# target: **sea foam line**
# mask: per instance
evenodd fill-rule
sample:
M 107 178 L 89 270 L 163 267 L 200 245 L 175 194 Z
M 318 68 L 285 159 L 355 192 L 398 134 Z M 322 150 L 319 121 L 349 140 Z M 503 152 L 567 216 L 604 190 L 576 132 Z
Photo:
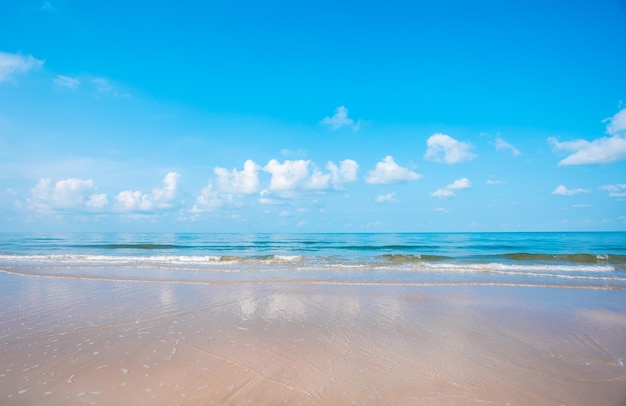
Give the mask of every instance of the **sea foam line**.
M 607 264 L 546 264 L 476 263 L 431 262 L 427 261 L 391 263 L 373 260 L 363 261 L 348 258 L 344 259 L 334 258 L 305 257 L 297 255 L 269 255 L 258 258 L 248 258 L 225 255 L 191 256 L 115 256 L 84 254 L 54 254 L 52 255 L 0 255 L 0 261 L 11 263 L 16 263 L 62 265 L 141 265 L 145 264 L 175 267 L 179 265 L 189 265 L 213 267 L 220 267 L 230 264 L 268 266 L 298 264 L 303 266 L 297 270 L 317 270 L 321 268 L 341 270 L 399 270 L 441 272 L 489 272 L 504 271 L 543 272 L 560 272 L 569 273 L 578 272 L 601 273 L 612 272 L 616 270 L 615 266 Z

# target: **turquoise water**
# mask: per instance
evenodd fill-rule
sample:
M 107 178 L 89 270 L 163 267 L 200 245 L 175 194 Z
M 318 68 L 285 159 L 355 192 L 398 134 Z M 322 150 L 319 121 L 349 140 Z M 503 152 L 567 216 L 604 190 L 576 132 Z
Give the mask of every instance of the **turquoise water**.
M 11 273 L 50 277 L 112 279 L 116 280 L 194 283 L 308 283 L 343 284 L 454 285 L 518 285 L 615 289 L 626 289 L 626 232 L 597 233 L 507 233 L 295 234 L 119 234 L 115 233 L 49 234 L 45 235 L 0 233 L 0 270 Z

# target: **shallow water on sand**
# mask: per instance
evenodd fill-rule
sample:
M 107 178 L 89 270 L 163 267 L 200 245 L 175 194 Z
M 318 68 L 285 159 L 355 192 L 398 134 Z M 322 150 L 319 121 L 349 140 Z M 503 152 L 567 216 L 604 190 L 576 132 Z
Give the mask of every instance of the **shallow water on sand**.
M 446 287 L 268 284 L 191 285 L 172 282 L 136 282 L 49 278 L 2 274 L 0 280 L 0 403 L 15 404 L 155 404 L 280 404 L 476 404 L 488 402 L 499 404 L 622 404 L 626 397 L 626 343 L 626 302 L 623 291 L 607 290 L 501 287 Z

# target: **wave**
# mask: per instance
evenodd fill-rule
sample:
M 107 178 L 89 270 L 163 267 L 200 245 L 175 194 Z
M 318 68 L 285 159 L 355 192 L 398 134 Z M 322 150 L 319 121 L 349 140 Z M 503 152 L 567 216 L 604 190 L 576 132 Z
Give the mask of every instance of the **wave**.
M 23 255 L 0 255 L 0 261 L 8 262 L 45 263 L 51 265 L 58 263 L 73 263 L 78 264 L 83 263 L 104 265 L 109 264 L 155 263 L 164 264 L 194 264 L 229 263 L 266 264 L 271 265 L 277 263 L 294 263 L 304 258 L 302 256 L 294 255 L 267 255 L 251 257 L 245 257 L 226 255 L 208 255 L 204 256 L 194 255 L 162 255 L 140 256 L 78 254 Z
M 446 256 L 432 255 L 416 254 L 386 254 L 378 256 L 380 258 L 393 263 L 417 262 L 426 261 L 441 261 L 452 258 Z
M 291 268 L 295 270 L 352 270 L 371 271 L 386 270 L 408 272 L 443 272 L 466 273 L 513 272 L 533 273 L 538 272 L 561 272 L 566 273 L 579 272 L 594 273 L 624 270 L 622 265 L 616 265 L 605 260 L 591 261 L 587 258 L 583 261 L 576 262 L 551 259 L 547 261 L 511 261 L 505 256 L 506 261 L 460 261 L 451 257 L 432 255 L 423 255 L 385 254 L 373 258 L 309 257 L 297 255 L 260 255 L 248 257 L 229 255 L 102 255 L 84 254 L 16 255 L 0 254 L 0 264 L 29 265 L 55 267 L 59 265 L 68 266 L 99 266 L 114 265 L 118 266 L 151 265 L 162 267 L 192 266 L 197 268 L 210 267 L 236 266 L 241 265 L 266 268 L 276 266 Z
M 626 263 L 626 255 L 602 254 L 577 253 L 569 254 L 548 254 L 518 252 L 516 253 L 510 253 L 493 256 L 513 261 L 553 262 L 563 262 L 587 264 L 622 264 Z

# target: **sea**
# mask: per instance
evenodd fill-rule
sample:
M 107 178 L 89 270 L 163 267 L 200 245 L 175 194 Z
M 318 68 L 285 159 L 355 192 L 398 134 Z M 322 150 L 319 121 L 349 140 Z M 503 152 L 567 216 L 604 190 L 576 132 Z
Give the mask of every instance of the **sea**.
M 334 233 L 262 234 L 160 233 L 79 233 L 71 234 L 0 233 L 0 273 L 33 277 L 192 284 L 286 284 L 444 286 L 489 285 L 626 290 L 626 232 L 487 232 L 483 233 Z

